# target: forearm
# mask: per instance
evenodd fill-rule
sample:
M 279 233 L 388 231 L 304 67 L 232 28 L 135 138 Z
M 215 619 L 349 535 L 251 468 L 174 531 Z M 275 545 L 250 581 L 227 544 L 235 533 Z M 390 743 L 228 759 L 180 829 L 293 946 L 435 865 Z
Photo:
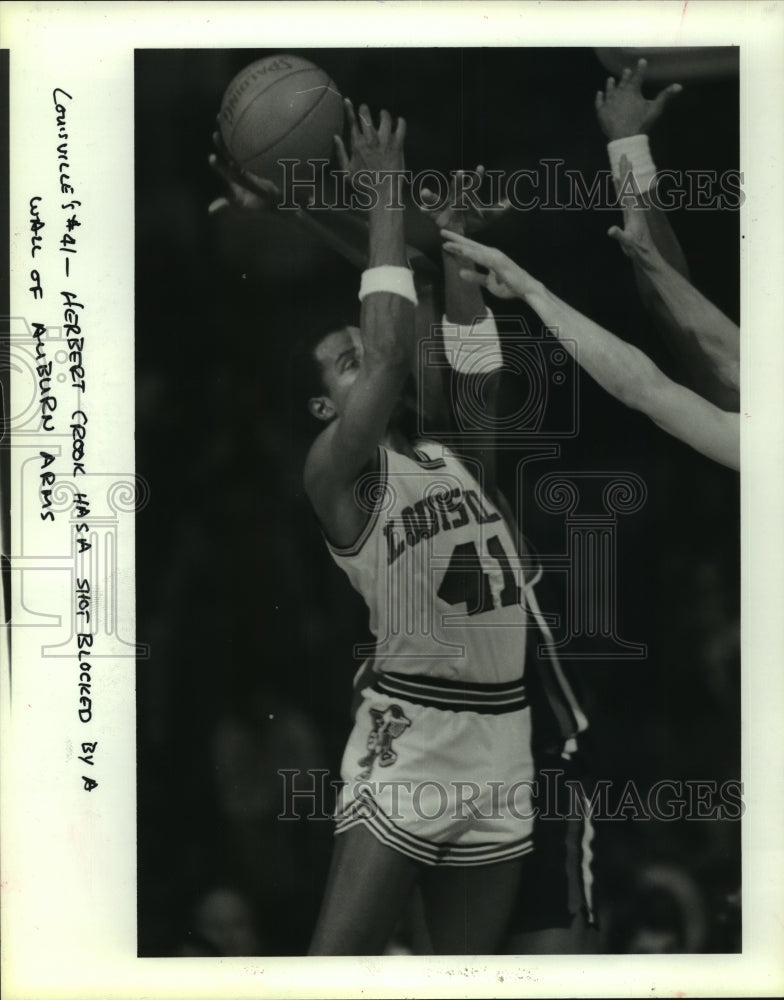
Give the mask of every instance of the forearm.
M 442 253 L 444 276 L 445 315 L 447 322 L 467 326 L 473 324 L 475 320 L 484 318 L 486 314 L 486 307 L 480 287 L 463 280 L 460 276 L 461 263 L 453 256 L 447 253 Z
M 611 141 L 608 145 L 608 153 L 616 185 L 621 182 L 626 193 L 631 193 L 626 186 L 625 178 L 620 176 L 621 157 L 625 156 L 629 162 L 637 191 L 641 194 L 646 206 L 645 211 L 648 228 L 655 247 L 667 263 L 686 278 L 689 274 L 687 261 L 669 220 L 669 215 L 656 206 L 649 193 L 656 190 L 656 167 L 650 152 L 649 137 L 644 134 L 629 134 Z M 634 260 L 637 281 L 645 287 L 647 279 Z
M 652 204 L 650 191 L 657 173 L 646 135 L 634 134 L 614 139 L 608 147 L 612 167 L 622 197 L 630 194 L 629 183 L 625 176 L 627 168 L 632 170 L 637 190 L 642 193 L 645 206 L 624 209 L 644 231 L 644 235 L 625 250 L 632 258 L 637 286 L 644 305 L 660 335 L 699 391 L 718 406 L 733 409 L 738 407 L 738 328 L 690 285 L 685 256 L 670 225 L 668 214 Z
M 497 473 L 495 434 L 491 429 L 494 425 L 502 364 L 501 347 L 493 316 L 487 308 L 480 286 L 460 278 L 461 263 L 452 254 L 443 253 L 445 292 L 445 321 L 459 327 L 457 340 L 450 336 L 451 389 L 450 396 L 454 406 L 461 410 L 456 424 L 467 432 L 455 445 L 455 450 L 464 461 L 479 464 L 482 487 L 491 496 L 495 493 Z M 474 414 L 475 405 L 468 401 L 482 399 L 482 419 L 478 421 Z
M 732 468 L 739 467 L 738 430 L 738 414 L 724 411 L 685 387 L 669 379 L 640 351 L 597 325 L 541 287 L 526 294 L 525 299 L 595 381 L 622 403 L 643 413 L 662 429 L 708 457 Z
M 657 252 L 635 255 L 636 266 L 645 277 L 655 295 L 663 316 L 667 321 L 668 331 L 676 346 L 698 376 L 704 373 L 707 360 L 710 379 L 726 390 L 739 393 L 739 331 L 737 326 L 675 269 Z
M 689 276 L 689 268 L 684 252 L 670 223 L 668 213 L 650 203 L 650 199 L 646 197 L 648 225 L 655 247 L 667 263 L 687 280 Z M 641 271 L 640 278 L 647 277 Z
M 415 341 L 412 363 L 417 388 L 418 404 L 424 436 L 443 434 L 452 429 L 452 416 L 448 405 L 446 377 L 448 362 L 444 352 L 443 338 L 439 335 L 443 312 L 442 289 L 434 287 L 432 283 L 417 281 L 418 304 L 415 311 Z
M 410 365 L 415 340 L 414 331 L 414 305 L 402 295 L 386 290 L 367 295 L 362 301 L 360 322 L 366 364 L 372 367 L 375 363 L 400 365 L 404 361 L 406 366 Z M 379 205 L 370 210 L 368 226 L 369 238 L 368 269 L 389 266 L 407 269 L 402 211 L 383 206 L 383 200 L 379 199 Z
M 525 300 L 581 366 L 599 385 L 625 405 L 639 409 L 655 419 L 655 387 L 662 373 L 644 353 L 598 325 L 558 298 L 542 285 L 525 295 Z

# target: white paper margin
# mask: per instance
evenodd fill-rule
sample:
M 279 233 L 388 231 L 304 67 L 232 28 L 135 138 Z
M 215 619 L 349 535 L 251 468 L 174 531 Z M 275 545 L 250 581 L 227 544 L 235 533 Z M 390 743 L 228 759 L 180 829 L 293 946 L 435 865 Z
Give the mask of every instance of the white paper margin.
M 741 148 L 746 201 L 742 211 L 742 411 L 743 673 L 744 887 L 743 955 L 344 959 L 140 959 L 136 957 L 135 762 L 134 660 L 118 656 L 95 682 L 98 793 L 85 793 L 65 743 L 82 735 L 73 723 L 74 659 L 41 659 L 39 629 L 16 630 L 12 706 L 3 663 L 2 744 L 3 987 L 7 1000 L 166 997 L 216 998 L 333 996 L 602 996 L 779 995 L 784 991 L 782 893 L 782 650 L 782 518 L 784 329 L 782 303 L 784 8 L 780 3 L 692 3 L 220 3 L 20 3 L 4 5 L 0 17 L 1 45 L 10 48 L 12 317 L 36 317 L 29 289 L 29 198 L 36 193 L 55 201 L 56 130 L 50 92 L 59 85 L 74 95 L 69 110 L 73 174 L 84 196 L 84 220 L 71 283 L 84 298 L 89 354 L 89 464 L 96 474 L 133 475 L 133 124 L 134 48 L 479 45 L 741 46 Z M 66 617 L 73 612 L 68 554 L 58 568 L 24 570 L 26 608 Z M 114 639 L 133 641 L 133 516 L 117 515 L 118 612 Z M 57 282 L 52 280 L 44 312 L 54 322 Z M 38 553 L 34 533 L 24 540 Z

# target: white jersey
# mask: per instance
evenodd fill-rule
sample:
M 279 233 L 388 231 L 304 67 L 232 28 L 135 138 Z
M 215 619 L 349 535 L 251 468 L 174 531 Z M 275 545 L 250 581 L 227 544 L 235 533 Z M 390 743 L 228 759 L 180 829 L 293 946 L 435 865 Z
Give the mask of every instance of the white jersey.
M 359 650 L 360 655 L 372 657 L 374 670 L 488 684 L 520 681 L 524 670 L 526 627 L 532 626 L 524 605 L 524 581 L 515 543 L 503 517 L 462 462 L 447 449 L 432 442 L 416 442 L 417 460 L 379 446 L 379 470 L 359 478 L 355 496 L 371 513 L 366 527 L 352 547 L 339 548 L 327 543 L 331 553 L 368 605 L 375 646 Z

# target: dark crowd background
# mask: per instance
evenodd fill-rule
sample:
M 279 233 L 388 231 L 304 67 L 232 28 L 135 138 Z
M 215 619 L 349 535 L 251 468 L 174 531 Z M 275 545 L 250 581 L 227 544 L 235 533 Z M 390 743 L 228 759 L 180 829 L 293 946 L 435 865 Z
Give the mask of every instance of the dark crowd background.
M 138 662 L 138 936 L 140 954 L 303 954 L 323 891 L 332 838 L 330 821 L 277 820 L 284 806 L 279 768 L 337 770 L 349 724 L 354 643 L 367 634 L 362 604 L 327 554 L 300 485 L 304 443 L 293 431 L 286 359 L 298 334 L 356 296 L 357 272 L 284 217 L 251 222 L 229 212 L 208 215 L 207 205 L 223 191 L 206 162 L 223 89 L 238 70 L 268 50 L 139 50 L 136 55 L 136 470 L 150 483 L 150 502 L 137 516 L 137 632 L 150 654 Z M 631 778 L 643 792 L 659 779 L 720 781 L 740 778 L 739 603 L 739 500 L 737 476 L 692 452 L 607 396 L 585 376 L 580 379 L 579 436 L 561 442 L 560 457 L 533 463 L 526 479 L 525 531 L 542 554 L 565 551 L 564 517 L 544 512 L 532 497 L 537 480 L 552 471 L 631 472 L 645 480 L 648 497 L 639 512 L 618 519 L 617 634 L 647 647 L 646 659 L 590 660 L 569 664 L 590 719 L 594 774 L 620 787 Z M 543 157 L 560 158 L 589 177 L 608 165 L 592 102 L 608 75 L 593 49 L 302 49 L 298 51 L 327 71 L 345 96 L 407 117 L 407 164 L 411 169 L 534 168 Z M 600 823 L 594 846 L 603 949 L 732 951 L 739 949 L 740 824 L 735 821 L 628 821 Z M 660 345 L 640 304 L 630 264 L 605 232 L 620 217 L 613 211 L 512 211 L 483 237 L 508 252 L 572 305 L 650 354 L 665 371 L 678 378 L 677 364 Z M 726 170 L 739 166 L 738 78 L 730 52 L 718 53 L 723 72 L 690 80 L 653 131 L 652 148 L 658 168 Z M 739 213 L 681 209 L 671 215 L 697 287 L 735 320 L 739 317 Z M 545 609 L 564 617 L 563 580 L 556 574 Z M 501 481 L 515 489 L 516 452 L 502 453 Z

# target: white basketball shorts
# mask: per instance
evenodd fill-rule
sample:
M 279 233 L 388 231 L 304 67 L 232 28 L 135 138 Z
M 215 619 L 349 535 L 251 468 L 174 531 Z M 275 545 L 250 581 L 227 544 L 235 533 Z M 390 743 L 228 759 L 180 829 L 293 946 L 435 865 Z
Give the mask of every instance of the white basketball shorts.
M 343 759 L 341 773 L 343 784 L 336 811 L 337 834 L 363 823 L 381 842 L 425 864 L 458 866 L 486 864 L 517 858 L 532 851 L 534 770 L 530 747 L 530 713 L 522 680 L 501 684 L 468 683 L 414 675 L 382 673 L 364 691 Z

